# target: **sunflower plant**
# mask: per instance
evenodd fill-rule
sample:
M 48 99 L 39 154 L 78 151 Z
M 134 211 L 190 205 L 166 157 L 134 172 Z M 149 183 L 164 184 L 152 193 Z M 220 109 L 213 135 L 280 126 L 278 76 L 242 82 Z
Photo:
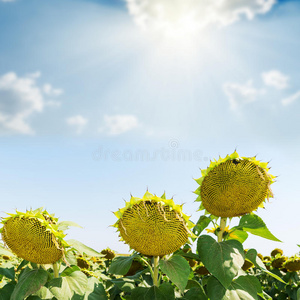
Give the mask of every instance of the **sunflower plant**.
M 2 222 L 3 226 L 0 230 L 4 244 L 0 248 L 0 253 L 6 262 L 1 263 L 0 274 L 7 279 L 1 281 L 3 286 L 0 290 L 0 298 L 13 300 L 30 299 L 65 299 L 72 299 L 74 295 L 94 294 L 98 293 L 91 287 L 93 279 L 89 279 L 76 264 L 76 255 L 82 255 L 87 254 L 101 257 L 102 255 L 96 251 L 75 240 L 65 240 L 66 234 L 63 232 L 70 226 L 81 227 L 74 222 L 66 221 L 59 222 L 54 214 L 50 214 L 42 208 L 34 210 L 29 210 L 25 212 L 16 211 L 15 213 L 8 213 L 8 217 L 2 218 Z M 106 300 L 106 294 L 99 281 L 99 288 Z M 7 271 L 2 271 L 5 265 Z
M 134 254 L 129 257 L 118 257 L 114 259 L 108 272 L 119 275 L 125 275 L 129 271 L 131 266 L 134 261 L 138 261 L 145 266 L 143 272 L 149 272 L 152 280 L 152 287 L 148 288 L 140 286 L 131 293 L 134 300 L 134 295 L 153 293 L 171 294 L 175 294 L 172 286 L 166 282 L 165 275 L 177 286 L 179 293 L 184 291 L 187 284 L 190 271 L 190 265 L 182 256 L 174 254 L 184 245 L 189 242 L 189 238 L 195 237 L 192 231 L 194 224 L 190 221 L 188 216 L 182 212 L 182 205 L 178 205 L 174 203 L 173 199 L 166 199 L 165 193 L 160 197 L 152 194 L 147 191 L 142 198 L 133 197 L 126 203 L 124 208 L 119 209 L 115 214 L 117 221 L 113 226 L 117 228 L 120 238 L 134 250 Z
M 204 215 L 201 216 L 194 229 L 195 233 L 199 236 L 197 240 L 197 252 L 199 260 L 201 260 L 212 276 L 208 280 L 206 288 L 209 296 L 213 299 L 226 299 L 240 293 L 239 290 L 256 300 L 258 296 L 265 299 L 266 295 L 263 292 L 257 278 L 245 271 L 253 267 L 257 268 L 262 272 L 270 273 L 276 280 L 282 281 L 279 276 L 269 272 L 262 262 L 255 249 L 245 252 L 242 244 L 247 238 L 249 233 L 280 242 L 268 229 L 266 225 L 260 217 L 254 213 L 259 207 L 264 207 L 265 201 L 274 196 L 270 186 L 275 182 L 276 177 L 269 172 L 268 163 L 262 162 L 253 157 L 240 157 L 236 151 L 230 155 L 211 162 L 207 169 L 201 171 L 201 177 L 195 180 L 199 185 L 195 192 L 197 196 L 196 202 L 200 202 L 199 211 L 204 211 Z M 215 226 L 207 231 L 217 235 L 217 241 L 207 235 L 199 235 L 211 223 Z M 239 224 L 231 228 L 226 223 L 233 218 L 239 218 Z M 215 290 L 222 291 L 222 297 Z

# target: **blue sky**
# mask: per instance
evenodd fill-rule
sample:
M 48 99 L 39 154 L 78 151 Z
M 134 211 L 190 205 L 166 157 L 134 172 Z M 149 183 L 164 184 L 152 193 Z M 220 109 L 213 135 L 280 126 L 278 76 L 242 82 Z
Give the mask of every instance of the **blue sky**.
M 299 134 L 300 82 L 299 74 L 300 32 L 300 1 L 267 1 L 262 4 L 247 0 L 237 3 L 218 7 L 209 1 L 199 8 L 194 0 L 189 6 L 178 0 L 171 8 L 167 1 L 155 0 L 142 9 L 136 1 L 107 1 L 27 0 L 1 1 L 0 5 L 0 189 L 2 200 L 2 213 L 44 206 L 63 220 L 72 220 L 82 225 L 85 229 L 71 229 L 68 235 L 100 250 L 108 246 L 120 252 L 127 252 L 129 247 L 118 241 L 118 234 L 109 226 L 116 221 L 112 212 L 123 206 L 131 194 L 141 197 L 148 187 L 151 193 L 173 195 L 175 203 L 184 203 L 185 213 L 192 215 L 191 219 L 196 222 L 200 215 L 193 192 L 198 186 L 192 179 L 200 177 L 200 168 L 206 168 L 210 159 L 229 154 L 236 148 L 241 156 L 257 156 L 260 160 L 269 161 L 274 175 L 278 175 L 277 182 L 273 185 L 274 199 L 258 212 L 273 233 L 285 243 L 281 244 L 252 237 L 246 243 L 247 248 L 254 247 L 264 254 L 268 254 L 274 247 L 281 247 L 288 256 L 299 251 L 300 237 L 295 234 L 300 228 L 298 213 L 300 207 L 298 178 L 300 141 Z

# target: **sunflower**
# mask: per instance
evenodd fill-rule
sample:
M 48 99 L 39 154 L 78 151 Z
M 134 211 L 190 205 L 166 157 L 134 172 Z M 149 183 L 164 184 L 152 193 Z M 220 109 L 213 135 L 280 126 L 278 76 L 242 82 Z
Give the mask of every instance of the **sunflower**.
M 77 257 L 77 266 L 81 268 L 82 269 L 86 269 L 87 271 L 90 267 L 90 265 L 88 261 L 83 257 Z
M 194 236 L 190 229 L 195 225 L 189 219 L 189 217 L 182 212 L 182 205 L 176 205 L 172 199 L 166 199 L 164 194 L 161 198 L 148 192 L 142 198 L 132 197 L 126 204 L 124 208 L 118 210 L 115 214 L 118 220 L 114 225 L 119 230 L 120 236 L 132 249 L 144 255 L 155 256 L 163 256 L 174 252 L 187 242 L 189 237 Z
M 274 258 L 271 263 L 272 267 L 274 268 L 278 268 L 278 269 L 282 268 L 284 263 L 287 261 L 287 257 L 283 256 L 279 256 L 275 258 Z
M 25 213 L 16 211 L 16 214 L 8 214 L 9 217 L 2 219 L 3 226 L 1 229 L 2 238 L 5 243 L 10 249 L 14 253 L 19 257 L 28 261 L 39 264 L 49 264 L 54 263 L 63 257 L 64 251 L 64 247 L 68 245 L 64 240 L 65 234 L 58 229 L 57 223 L 58 219 L 51 215 L 45 210 L 41 208 L 35 210 L 30 210 Z
M 254 267 L 254 264 L 249 260 L 247 259 L 246 258 L 242 267 L 242 270 L 246 271 L 249 270 L 249 269 Z
M 229 217 L 241 216 L 255 210 L 259 207 L 264 207 L 264 201 L 273 196 L 270 186 L 275 180 L 275 176 L 269 174 L 269 168 L 267 168 L 268 163 L 260 162 L 254 157 L 240 157 L 236 151 L 234 153 L 225 157 L 210 163 L 209 167 L 205 170 L 201 170 L 202 177 L 195 180 L 199 185 L 195 192 L 198 196 L 196 201 L 202 202 L 199 210 L 205 209 L 209 213 L 215 216 L 224 218 Z
M 105 259 L 112 260 L 115 256 L 115 252 L 109 248 L 105 248 L 107 249 L 103 249 L 101 252 L 101 254 L 105 255 L 102 257 Z
M 218 225 L 217 227 L 209 228 L 211 229 L 206 229 L 207 233 L 212 233 L 216 235 L 218 235 L 219 230 L 220 232 L 220 228 Z M 228 235 L 230 232 L 229 226 L 226 226 L 224 229 L 224 233 Z
M 196 267 L 194 271 L 199 275 L 200 275 L 204 276 L 210 274 L 206 267 L 204 266 L 202 262 L 201 261 L 197 267 Z
M 300 270 L 300 257 L 299 257 L 295 255 L 295 256 L 290 257 L 283 265 L 287 270 L 287 271 L 292 272 L 296 272 Z
M 274 257 L 279 254 L 282 255 L 283 255 L 283 250 L 278 248 L 275 248 L 273 251 L 272 249 L 271 256 Z

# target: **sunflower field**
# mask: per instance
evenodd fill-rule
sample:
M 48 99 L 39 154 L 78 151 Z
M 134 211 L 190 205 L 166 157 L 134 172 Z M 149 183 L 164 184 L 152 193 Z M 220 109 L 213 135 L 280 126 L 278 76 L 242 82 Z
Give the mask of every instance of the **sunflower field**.
M 198 221 L 194 224 L 183 211 L 183 206 L 177 204 L 164 194 L 160 197 L 147 191 L 141 198 L 132 196 L 124 207 L 115 212 L 116 220 L 114 225 L 122 241 L 131 247 L 131 255 L 121 255 L 108 248 L 99 252 L 75 240 L 67 240 L 65 231 L 71 226 L 81 226 L 69 221 L 60 221 L 52 214 L 41 208 L 24 212 L 9 213 L 2 220 L 1 236 L 3 242 L 0 246 L 0 300 L 37 300 L 42 299 L 73 300 L 120 299 L 143 300 L 257 300 L 261 299 L 300 300 L 300 256 L 286 257 L 281 249 L 275 249 L 270 253 L 258 253 L 254 248 L 244 249 L 243 244 L 250 234 L 274 241 L 279 241 L 268 229 L 265 223 L 256 213 L 257 208 L 264 207 L 266 201 L 273 197 L 271 186 L 277 177 L 269 173 L 268 164 L 257 160 L 253 157 L 242 157 L 235 153 L 211 162 L 207 169 L 201 171 L 201 177 L 196 180 L 198 187 L 195 192 L 195 201 L 199 202 L 199 210 L 203 212 Z M 237 217 L 238 225 L 230 228 L 230 221 Z

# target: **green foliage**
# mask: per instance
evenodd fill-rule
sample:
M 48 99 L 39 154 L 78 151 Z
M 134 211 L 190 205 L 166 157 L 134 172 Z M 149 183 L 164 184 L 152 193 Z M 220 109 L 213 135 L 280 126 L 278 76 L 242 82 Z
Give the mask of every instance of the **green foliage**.
M 258 280 L 253 276 L 245 275 L 247 276 L 240 276 L 236 279 L 232 281 L 232 283 L 226 288 L 214 277 L 210 278 L 207 285 L 208 295 L 211 299 L 226 300 L 258 300 L 258 293 L 261 294 L 262 292 L 260 284 Z
M 238 228 L 239 228 L 252 234 L 268 239 L 275 241 L 282 242 L 274 236 L 269 230 L 266 225 L 260 217 L 252 213 L 252 214 L 242 216 L 239 223 Z
M 208 227 L 207 226 L 212 222 L 212 220 L 211 218 L 204 215 L 200 216 L 200 217 L 198 221 L 193 229 L 193 233 L 198 236 L 199 236 L 204 229 Z
M 109 273 L 117 275 L 125 275 L 129 270 L 134 259 L 138 257 L 139 256 L 135 254 L 128 257 L 127 256 L 123 257 L 122 256 L 116 257 L 113 260 L 108 271 Z
M 237 229 L 233 230 L 228 236 L 227 239 L 229 240 L 233 239 L 237 240 L 241 243 L 243 243 L 248 237 L 248 233 L 245 231 Z
M 10 279 L 14 280 L 15 276 L 15 273 L 14 266 L 9 267 L 7 266 L 3 267 L 5 268 L 1 267 L 0 268 L 0 274 Z
M 62 276 L 58 278 L 53 279 L 49 282 L 48 287 L 51 293 L 59 300 L 67 300 L 72 299 L 76 296 L 80 299 L 77 295 L 83 296 L 86 290 L 87 284 L 87 278 L 85 274 L 84 274 L 80 271 L 75 270 L 71 272 L 67 271 L 64 275 L 62 272 Z
M 161 269 L 163 273 L 165 273 L 176 286 L 183 292 L 187 284 L 190 272 L 190 267 L 187 261 L 182 257 L 178 255 L 173 255 L 172 257 L 167 260 L 160 260 L 159 264 Z
M 0 299 L 3 300 L 10 300 L 11 298 L 11 296 L 15 288 L 15 283 L 11 282 L 10 282 L 5 285 L 5 286 L 0 289 Z
M 168 283 L 164 283 L 158 287 L 154 286 L 153 286 L 149 288 L 142 287 L 138 287 L 133 290 L 132 289 L 131 299 L 150 300 L 173 300 L 175 299 L 174 290 L 171 284 Z
M 48 277 L 48 272 L 42 269 L 36 269 L 30 270 L 28 267 L 25 272 L 21 275 L 17 284 L 11 296 L 11 300 L 17 300 L 24 299 L 28 296 L 39 290 L 47 281 Z
M 198 239 L 197 246 L 197 250 L 200 257 L 205 266 L 211 274 L 215 276 L 225 288 L 228 288 L 233 279 L 241 268 L 244 262 L 244 253 L 242 244 L 236 240 L 231 240 L 218 243 L 211 237 L 207 235 L 203 235 Z
M 208 300 L 208 298 L 205 294 L 203 289 L 202 286 L 200 287 L 193 287 L 187 291 L 183 298 L 181 299 L 186 300 Z
M 250 249 L 247 251 L 246 258 L 248 259 L 258 268 L 265 272 L 269 275 L 273 277 L 279 281 L 280 281 L 285 284 L 285 283 L 279 276 L 268 270 L 266 268 L 264 264 L 261 260 L 257 255 L 257 251 L 254 249 Z
M 86 291 L 84 298 L 84 300 L 107 300 L 107 297 L 103 284 L 99 282 L 100 281 L 93 277 L 88 278 L 88 279 Z

